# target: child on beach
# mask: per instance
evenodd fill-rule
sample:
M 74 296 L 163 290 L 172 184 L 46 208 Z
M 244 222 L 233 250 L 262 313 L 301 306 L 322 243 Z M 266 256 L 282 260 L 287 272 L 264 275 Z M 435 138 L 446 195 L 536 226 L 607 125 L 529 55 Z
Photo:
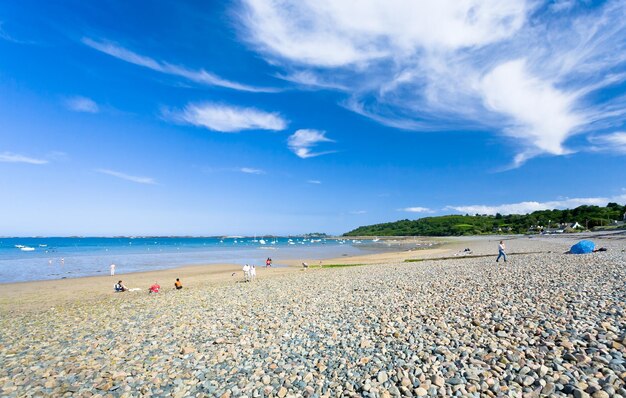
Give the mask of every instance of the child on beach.
M 250 268 L 250 278 L 253 282 L 256 278 L 256 270 L 255 265 L 252 265 Z
M 244 281 L 246 282 L 250 281 L 250 266 L 247 264 L 245 264 L 242 269 L 244 274 Z
M 180 278 L 177 278 L 174 284 L 177 291 L 178 290 L 179 290 L 183 288 L 182 284 L 179 279 Z
M 160 285 L 155 280 L 155 283 L 150 287 L 148 292 L 151 293 L 159 293 L 160 289 Z
M 268 257 L 266 261 L 266 268 L 271 267 L 272 259 Z
M 504 258 L 504 262 L 507 262 L 507 259 L 505 251 L 505 245 L 502 240 L 499 243 L 498 247 L 498 251 L 499 253 L 496 261 L 497 263 L 502 256 Z

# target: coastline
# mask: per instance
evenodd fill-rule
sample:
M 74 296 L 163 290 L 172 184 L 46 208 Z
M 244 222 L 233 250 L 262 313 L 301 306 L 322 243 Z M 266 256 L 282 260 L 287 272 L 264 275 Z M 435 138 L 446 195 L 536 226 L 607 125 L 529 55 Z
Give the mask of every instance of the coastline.
M 258 267 L 258 281 L 244 284 L 239 266 L 201 266 L 123 275 L 129 287 L 148 286 L 157 278 L 163 288 L 159 294 L 140 292 L 112 293 L 114 277 L 104 276 L 58 281 L 3 285 L 0 309 L 0 357 L 4 359 L 0 377 L 0 395 L 10 397 L 29 396 L 132 397 L 136 396 L 297 397 L 371 396 L 375 397 L 412 396 L 536 396 L 569 395 L 578 388 L 578 397 L 604 390 L 611 396 L 626 396 L 626 372 L 623 303 L 626 296 L 625 237 L 621 236 L 591 238 L 608 251 L 577 256 L 563 253 L 582 236 L 550 237 L 497 237 L 462 238 L 439 249 L 326 260 L 327 268 L 293 266 L 266 270 Z M 498 239 L 506 239 L 508 262 L 495 263 Z M 185 287 L 179 292 L 170 284 L 179 276 Z M 567 372 L 573 366 L 581 372 Z
M 130 295 L 141 295 L 146 293 L 149 286 L 157 280 L 164 290 L 172 289 L 175 278 L 180 278 L 186 289 L 201 289 L 210 286 L 220 286 L 233 284 L 243 280 L 241 266 L 234 264 L 198 264 L 165 269 L 110 275 L 87 276 L 74 278 L 21 282 L 0 284 L 0 313 L 23 311 L 35 311 L 52 308 L 79 301 L 84 302 L 97 302 L 108 297 L 120 295 L 113 292 L 113 285 L 121 279 L 128 288 L 138 288 L 142 290 L 122 293 Z M 257 265 L 257 279 L 261 280 L 302 271 L 302 262 L 307 262 L 311 271 L 327 265 L 378 265 L 402 263 L 408 260 L 423 260 L 458 256 L 463 257 L 465 248 L 470 248 L 473 254 L 480 255 L 494 254 L 495 243 L 500 239 L 511 240 L 529 247 L 524 251 L 538 250 L 532 246 L 543 246 L 546 238 L 537 237 L 533 239 L 523 236 L 517 236 L 482 235 L 484 236 L 431 238 L 438 245 L 433 249 L 415 249 L 409 248 L 398 251 L 329 258 L 321 260 L 308 258 L 298 259 L 282 259 L 281 263 L 287 266 L 267 268 L 262 265 Z M 552 243 L 577 240 L 579 236 L 563 236 L 558 239 L 548 238 Z M 413 238 L 394 237 L 388 240 L 406 241 L 407 246 L 414 242 Z M 569 246 L 563 245 L 561 250 L 566 250 Z
M 26 311 L 46 309 L 80 300 L 95 301 L 115 294 L 112 287 L 120 279 L 129 289 L 138 288 L 142 290 L 122 293 L 132 295 L 145 294 L 152 283 L 157 281 L 163 289 L 171 289 L 176 278 L 180 278 L 185 288 L 200 288 L 208 286 L 237 283 L 243 279 L 241 266 L 237 264 L 210 264 L 189 265 L 164 269 L 117 274 L 113 277 L 107 274 L 101 275 L 49 280 L 28 281 L 0 284 L 0 313 L 10 311 Z M 323 260 L 306 258 L 302 259 L 286 259 L 281 261 L 285 266 L 267 268 L 257 265 L 257 280 L 266 279 L 302 270 L 302 262 L 307 262 L 313 268 L 319 268 L 319 261 L 323 264 L 372 264 L 401 261 L 410 258 L 431 256 L 448 250 L 439 248 L 377 253 L 364 255 L 328 258 Z

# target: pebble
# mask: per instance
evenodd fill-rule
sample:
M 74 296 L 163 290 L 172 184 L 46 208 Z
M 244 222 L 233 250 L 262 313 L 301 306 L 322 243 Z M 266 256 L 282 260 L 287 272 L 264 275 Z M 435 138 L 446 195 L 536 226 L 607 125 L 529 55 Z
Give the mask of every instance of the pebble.
M 481 257 L 314 270 L 265 278 L 249 284 L 209 284 L 155 297 L 140 295 L 116 296 L 58 306 L 52 311 L 21 312 L 8 310 L 0 314 L 0 397 L 32 396 L 123 397 L 137 396 L 296 397 L 517 396 L 626 397 L 626 313 L 622 304 L 626 293 L 626 255 L 621 249 L 624 240 L 607 240 L 597 244 L 607 247 L 608 252 L 577 256 L 562 254 L 571 242 L 520 238 L 509 243 L 517 251 L 542 253 L 515 255 L 506 265 Z

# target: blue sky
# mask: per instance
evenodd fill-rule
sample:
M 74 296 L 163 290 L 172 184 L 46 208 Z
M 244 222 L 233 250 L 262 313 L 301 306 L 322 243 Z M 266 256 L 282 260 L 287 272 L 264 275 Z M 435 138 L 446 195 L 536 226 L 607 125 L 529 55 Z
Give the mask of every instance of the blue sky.
M 539 209 L 626 201 L 624 171 L 626 164 L 626 6 L 623 2 L 488 0 L 414 2 L 302 0 L 298 1 L 249 0 L 232 2 L 173 1 L 1 2 L 0 8 L 0 235 L 171 235 L 342 233 L 360 225 L 452 213 L 524 213 Z

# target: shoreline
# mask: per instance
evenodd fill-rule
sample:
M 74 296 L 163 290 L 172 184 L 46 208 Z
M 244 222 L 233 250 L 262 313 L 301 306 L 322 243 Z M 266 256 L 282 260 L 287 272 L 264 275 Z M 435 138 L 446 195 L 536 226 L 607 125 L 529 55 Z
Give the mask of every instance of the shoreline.
M 94 301 L 113 295 L 125 294 L 134 295 L 147 293 L 148 288 L 153 282 L 158 281 L 163 291 L 171 289 L 176 278 L 180 278 L 185 288 L 201 288 L 210 285 L 220 285 L 236 283 L 243 280 L 242 265 L 225 263 L 217 264 L 206 264 L 186 265 L 170 268 L 117 274 L 113 276 L 108 274 L 59 279 L 0 283 L 0 313 L 14 311 L 33 311 L 50 308 L 80 300 Z M 416 257 L 426 257 L 449 251 L 443 248 L 450 243 L 443 243 L 436 249 L 413 249 L 351 256 L 333 257 L 320 260 L 308 258 L 298 259 L 281 259 L 282 266 L 267 268 L 263 265 L 257 266 L 257 279 L 261 280 L 303 270 L 302 263 L 306 262 L 313 268 L 319 269 L 319 264 L 330 264 L 362 265 L 397 262 Z M 120 280 L 130 289 L 138 288 L 142 290 L 120 293 L 115 293 L 112 286 Z
M 231 285 L 243 280 L 241 265 L 233 264 L 196 264 L 164 269 L 118 274 L 111 276 L 107 274 L 64 279 L 29 281 L 0 284 L 0 313 L 27 311 L 35 311 L 80 301 L 96 301 L 120 295 L 139 295 L 147 293 L 148 287 L 157 280 L 164 291 L 173 289 L 173 284 L 176 278 L 180 278 L 185 289 L 202 289 L 208 287 Z M 506 240 L 511 254 L 535 251 L 539 248 L 551 247 L 550 251 L 539 250 L 538 253 L 565 252 L 573 242 L 583 238 L 611 241 L 613 237 L 624 241 L 626 236 L 620 235 L 609 236 L 603 235 L 592 236 L 578 235 L 539 237 L 500 235 L 434 238 L 437 246 L 431 249 L 422 249 L 408 248 L 404 250 L 351 256 L 346 256 L 322 259 L 281 259 L 279 263 L 287 265 L 267 269 L 262 265 L 257 266 L 257 279 L 263 280 L 304 270 L 301 263 L 306 262 L 311 270 L 324 269 L 324 265 L 383 265 L 407 263 L 423 260 L 437 260 L 452 261 L 472 255 L 485 257 L 498 255 L 495 249 L 498 239 Z M 140 288 L 138 292 L 113 293 L 113 285 L 121 279 L 128 288 Z M 464 252 L 465 248 L 470 248 L 470 253 Z

